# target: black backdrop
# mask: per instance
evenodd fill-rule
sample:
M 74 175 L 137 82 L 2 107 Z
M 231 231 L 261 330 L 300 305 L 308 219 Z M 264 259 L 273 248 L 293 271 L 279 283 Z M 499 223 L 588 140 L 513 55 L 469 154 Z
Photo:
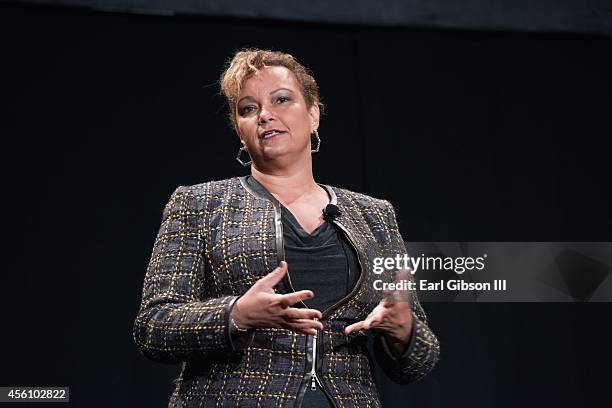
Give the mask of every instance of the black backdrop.
M 389 199 L 396 207 L 403 236 L 407 241 L 593 241 L 612 241 L 609 186 L 612 120 L 612 46 L 610 38 L 563 34 L 547 35 L 298 24 L 234 19 L 151 17 L 4 4 L 0 6 L 4 214 L 2 296 L 4 318 L 0 385 L 70 385 L 72 405 L 91 407 L 126 406 L 165 407 L 180 367 L 155 364 L 139 356 L 130 334 L 139 303 L 142 280 L 165 202 L 176 186 L 245 174 L 234 158 L 239 143 L 228 127 L 216 80 L 224 62 L 238 47 L 255 46 L 289 51 L 314 71 L 328 110 L 319 130 L 324 143 L 314 162 L 317 180 Z M 441 340 L 442 358 L 436 370 L 424 380 L 404 388 L 380 378 L 385 406 L 447 407 L 599 406 L 598 400 L 608 397 L 612 334 L 609 330 L 611 304 L 443 304 L 425 304 L 433 327 Z

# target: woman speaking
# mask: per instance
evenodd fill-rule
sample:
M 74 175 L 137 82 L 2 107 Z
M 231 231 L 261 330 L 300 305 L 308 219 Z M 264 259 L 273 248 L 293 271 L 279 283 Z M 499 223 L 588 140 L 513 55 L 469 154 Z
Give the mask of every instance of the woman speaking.
M 169 407 L 247 406 L 252 407 L 380 407 L 380 401 L 374 377 L 373 361 L 367 349 L 368 338 L 373 339 L 374 357 L 391 380 L 405 385 L 426 375 L 438 361 L 439 343 L 427 325 L 426 317 L 415 295 L 405 296 L 398 291 L 382 293 L 373 289 L 373 282 L 382 276 L 372 272 L 374 258 L 402 256 L 406 251 L 397 226 L 394 210 L 389 202 L 314 181 L 311 155 L 319 150 L 321 139 L 318 133 L 321 105 L 316 82 L 309 72 L 289 54 L 263 50 L 246 50 L 236 53 L 221 76 L 221 89 L 228 102 L 230 120 L 242 144 L 236 159 L 251 170 L 252 175 L 176 188 L 165 208 L 144 282 L 141 306 L 134 325 L 134 339 L 144 355 L 158 362 L 184 362 Z M 394 277 L 410 275 L 401 270 Z

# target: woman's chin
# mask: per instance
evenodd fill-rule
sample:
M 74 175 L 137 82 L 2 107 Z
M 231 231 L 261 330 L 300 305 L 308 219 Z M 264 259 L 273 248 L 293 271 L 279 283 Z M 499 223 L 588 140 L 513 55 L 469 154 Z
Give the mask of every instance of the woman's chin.
M 286 145 L 277 144 L 279 145 L 269 145 L 264 147 L 262 156 L 267 160 L 274 160 L 281 159 L 284 157 L 291 155 L 291 149 Z
M 279 140 L 280 143 L 267 143 L 263 146 L 260 147 L 260 157 L 265 161 L 278 161 L 289 160 L 294 161 L 299 160 L 302 155 L 310 155 L 310 151 L 309 146 L 297 146 L 294 144 L 282 142 Z

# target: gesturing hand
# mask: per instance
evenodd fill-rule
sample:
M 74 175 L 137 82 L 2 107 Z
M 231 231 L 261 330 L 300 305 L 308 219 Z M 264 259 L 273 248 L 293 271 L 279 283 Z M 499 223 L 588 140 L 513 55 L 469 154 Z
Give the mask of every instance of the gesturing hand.
M 323 329 L 322 323 L 315 319 L 321 319 L 322 315 L 320 311 L 313 309 L 290 307 L 296 303 L 314 296 L 313 292 L 309 290 L 302 290 L 287 294 L 276 294 L 272 288 L 279 283 L 287 272 L 287 263 L 282 261 L 279 267 L 260 279 L 243 295 L 237 300 L 232 309 L 231 316 L 239 328 L 282 328 L 305 334 L 317 335 L 317 329 Z
M 410 295 L 407 290 L 386 291 L 383 299 L 364 320 L 345 327 L 345 333 L 348 334 L 354 331 L 376 329 L 382 331 L 392 342 L 396 343 L 405 344 L 410 337 L 412 326 L 412 314 L 410 304 Z M 409 271 L 403 270 L 396 273 L 396 283 L 408 277 Z

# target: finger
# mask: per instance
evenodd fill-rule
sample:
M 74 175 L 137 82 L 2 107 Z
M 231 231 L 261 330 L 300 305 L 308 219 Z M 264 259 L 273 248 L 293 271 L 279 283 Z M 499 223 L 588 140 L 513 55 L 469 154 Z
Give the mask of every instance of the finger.
M 382 320 L 382 315 L 379 313 L 372 313 L 365 319 L 362 328 L 364 330 L 369 330 L 377 326 Z
M 310 329 L 297 329 L 292 331 L 294 331 L 301 334 L 311 335 L 316 337 L 318 334 L 317 330 L 313 328 L 308 328 Z
M 311 320 L 323 318 L 321 312 L 315 309 L 288 308 L 283 311 L 282 316 L 285 320 L 309 319 Z
M 319 321 L 311 319 L 296 319 L 288 322 L 288 325 L 293 329 L 315 329 L 322 330 L 323 328 L 323 324 Z
M 352 324 L 346 327 L 344 331 L 345 331 L 345 334 L 349 334 L 352 332 L 358 331 L 362 330 L 363 324 L 364 326 L 365 321 L 359 321 L 359 322 Z
M 319 329 L 322 329 L 322 324 L 321 327 L 311 325 L 316 321 L 311 320 L 312 323 L 294 324 L 286 323 L 281 324 L 280 326 L 285 329 L 293 331 L 298 333 L 310 335 L 317 336 Z
M 314 297 L 314 293 L 309 290 L 299 290 L 301 291 L 281 295 L 280 301 L 280 305 L 284 308 L 288 307 L 304 300 Z
M 258 280 L 254 285 L 262 286 L 263 290 L 271 289 L 281 281 L 287 272 L 288 266 L 285 261 L 281 261 L 278 267 L 274 269 L 274 270 Z
M 395 306 L 396 303 L 395 299 L 391 299 L 383 298 L 383 299 L 380 304 L 385 308 L 390 308 L 394 306 Z
M 375 327 L 380 324 L 383 318 L 383 313 L 373 312 L 364 320 L 350 325 L 345 328 L 345 334 L 349 334 L 351 332 L 363 330 L 368 330 Z
M 377 316 L 368 319 L 365 321 L 363 329 L 365 330 L 369 330 L 376 327 L 382 320 L 383 319 Z

